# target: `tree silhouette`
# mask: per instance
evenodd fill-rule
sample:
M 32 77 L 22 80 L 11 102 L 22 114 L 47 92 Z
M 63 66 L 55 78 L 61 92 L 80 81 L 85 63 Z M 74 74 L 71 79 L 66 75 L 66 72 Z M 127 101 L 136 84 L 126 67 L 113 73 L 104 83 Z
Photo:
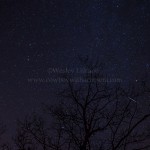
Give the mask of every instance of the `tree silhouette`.
M 8 145 L 10 144 L 2 144 L 1 146 L 1 150 L 12 150 L 12 148 Z
M 15 138 L 13 138 L 13 140 L 18 150 L 36 150 L 36 146 L 35 145 L 34 140 L 28 132 L 25 132 L 27 131 L 23 129 L 25 128 L 18 128 Z
M 53 128 L 46 127 L 43 120 L 36 117 L 34 117 L 30 120 L 26 119 L 25 121 L 21 123 L 21 128 L 32 136 L 41 146 L 44 150 L 50 149 L 51 150 L 110 150 L 147 149 L 150 147 L 147 143 L 149 142 L 150 132 L 144 125 L 147 124 L 150 118 L 150 112 L 140 108 L 140 99 L 144 99 L 150 91 L 146 81 L 139 82 L 134 85 L 126 87 L 122 86 L 121 83 L 109 83 L 100 79 L 105 79 L 108 77 L 103 75 L 102 66 L 97 63 L 92 63 L 87 59 L 81 60 L 85 66 L 88 71 L 84 74 L 82 78 L 84 82 L 72 82 L 70 75 L 65 76 L 66 82 L 67 80 L 67 85 L 62 92 L 59 93 L 61 100 L 58 106 L 45 106 L 47 114 L 48 112 L 54 120 L 54 124 Z M 146 128 L 141 128 L 144 126 Z

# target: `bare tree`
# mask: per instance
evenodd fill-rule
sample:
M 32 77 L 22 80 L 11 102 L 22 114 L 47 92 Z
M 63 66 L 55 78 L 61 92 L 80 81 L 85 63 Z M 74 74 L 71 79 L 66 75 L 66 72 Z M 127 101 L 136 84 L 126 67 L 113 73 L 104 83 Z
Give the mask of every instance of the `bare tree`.
M 13 138 L 14 143 L 16 146 L 18 150 L 36 150 L 36 147 L 34 143 L 34 140 L 31 135 L 27 132 L 26 131 L 25 129 L 20 126 L 19 127 L 21 128 L 18 128 L 15 138 Z
M 127 149 L 130 144 L 141 142 L 141 143 L 149 138 L 149 134 L 141 130 L 141 132 L 137 131 L 140 127 L 146 121 L 150 118 L 150 112 L 142 114 L 144 112 L 139 112 L 139 108 L 138 99 L 143 98 L 149 91 L 148 87 L 144 84 L 140 84 L 138 88 L 132 85 L 132 86 L 127 88 L 123 88 L 120 84 L 110 84 L 107 82 L 102 82 L 101 78 L 104 78 L 105 76 L 101 74 L 101 70 L 98 72 L 94 72 L 99 66 L 97 62 L 93 65 L 86 60 L 84 62 L 86 65 L 87 72 L 83 79 L 86 83 L 75 83 L 70 80 L 67 76 L 66 78 L 68 85 L 66 89 L 61 92 L 60 96 L 65 99 L 60 105 L 59 107 L 51 107 L 47 109 L 55 119 L 59 126 L 58 130 L 63 127 L 64 137 L 62 137 L 68 141 L 69 149 L 73 149 L 88 150 L 96 149 L 96 145 L 99 145 L 98 149 L 109 149 L 107 150 Z M 99 144 L 94 143 L 97 139 Z
M 83 75 L 82 82 L 73 82 L 69 75 L 65 76 L 67 83 L 67 87 L 61 92 L 59 94 L 61 101 L 58 106 L 46 106 L 46 110 L 54 119 L 54 125 L 52 129 L 46 127 L 43 120 L 35 118 L 31 121 L 27 120 L 22 124 L 23 129 L 27 132 L 32 135 L 35 140 L 42 146 L 43 150 L 91 150 L 121 150 L 136 149 L 141 148 L 145 149 L 149 147 L 148 142 L 150 134 L 148 129 L 142 128 L 144 124 L 148 124 L 150 117 L 150 112 L 141 110 L 140 107 L 139 99 L 144 99 L 149 92 L 149 88 L 143 80 L 141 85 L 139 82 L 138 85 L 133 85 L 127 88 L 123 87 L 120 83 L 109 83 L 106 76 L 103 75 L 101 67 L 98 63 L 91 63 L 88 59 L 84 59 L 83 63 L 86 67 L 87 73 Z
M 39 148 L 45 150 L 51 149 L 54 150 L 60 150 L 61 145 L 62 145 L 61 141 L 63 141 L 62 136 L 62 128 L 56 130 L 52 130 L 48 127 L 43 119 L 37 115 L 34 115 L 30 117 L 25 117 L 27 118 L 23 121 L 19 121 L 19 127 L 20 133 L 19 131 L 19 136 L 18 135 L 17 138 L 17 142 L 19 145 L 23 143 L 24 143 L 23 146 L 24 148 L 26 144 L 28 145 L 34 141 L 38 148 L 35 148 L 37 149 Z M 18 137 L 22 136 L 21 137 L 21 140 L 23 141 L 18 140 Z M 24 133 L 20 135 L 23 131 Z M 28 136 L 26 138 L 26 133 Z M 28 138 L 27 138 L 29 135 L 30 139 Z
M 1 150 L 12 150 L 12 149 L 9 144 L 2 144 L 1 146 Z

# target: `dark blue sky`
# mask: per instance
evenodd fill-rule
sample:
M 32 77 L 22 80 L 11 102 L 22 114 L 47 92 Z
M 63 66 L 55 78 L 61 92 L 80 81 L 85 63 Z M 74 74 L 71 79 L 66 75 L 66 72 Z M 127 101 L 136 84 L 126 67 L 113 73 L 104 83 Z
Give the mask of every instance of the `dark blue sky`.
M 150 0 L 0 0 L 0 64 L 1 68 L 0 73 L 0 117 L 3 122 L 7 124 L 15 124 L 15 120 L 33 111 L 39 111 L 41 102 L 51 103 L 55 98 L 53 93 L 58 89 L 56 85 L 50 83 L 48 84 L 37 84 L 28 82 L 28 78 L 41 78 L 48 77 L 48 68 L 53 68 L 58 67 L 62 68 L 67 67 L 78 67 L 77 55 L 84 56 L 90 55 L 91 59 L 99 59 L 100 62 L 104 62 L 108 68 L 110 73 L 122 78 L 124 82 L 128 82 L 130 80 L 137 80 L 140 76 L 149 71 L 150 59 L 150 30 L 149 26 L 150 22 Z M 13 130 L 10 126 L 9 131 Z

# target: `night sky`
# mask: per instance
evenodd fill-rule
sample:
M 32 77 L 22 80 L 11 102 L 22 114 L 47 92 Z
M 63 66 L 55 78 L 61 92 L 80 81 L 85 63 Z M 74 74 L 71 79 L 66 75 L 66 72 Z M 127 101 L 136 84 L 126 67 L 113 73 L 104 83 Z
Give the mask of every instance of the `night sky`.
M 49 83 L 32 83 L 27 80 L 31 78 L 47 78 L 51 76 L 47 73 L 49 68 L 53 68 L 78 67 L 78 56 L 90 56 L 91 59 L 99 59 L 99 61 L 105 63 L 110 73 L 117 77 L 121 77 L 123 82 L 136 81 L 144 74 L 149 71 L 150 63 L 150 0 L 0 0 L 0 120 L 8 126 L 8 132 L 12 132 L 14 128 L 17 119 L 33 112 L 38 112 L 41 108 L 41 103 L 52 103 L 56 100 L 55 93 L 58 90 L 59 84 Z

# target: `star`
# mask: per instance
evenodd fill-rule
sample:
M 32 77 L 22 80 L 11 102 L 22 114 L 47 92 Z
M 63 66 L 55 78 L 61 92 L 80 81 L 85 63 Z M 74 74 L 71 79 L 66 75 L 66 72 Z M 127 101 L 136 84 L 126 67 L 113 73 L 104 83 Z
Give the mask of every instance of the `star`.
M 32 43 L 29 43 L 29 47 L 33 46 L 32 45 Z

